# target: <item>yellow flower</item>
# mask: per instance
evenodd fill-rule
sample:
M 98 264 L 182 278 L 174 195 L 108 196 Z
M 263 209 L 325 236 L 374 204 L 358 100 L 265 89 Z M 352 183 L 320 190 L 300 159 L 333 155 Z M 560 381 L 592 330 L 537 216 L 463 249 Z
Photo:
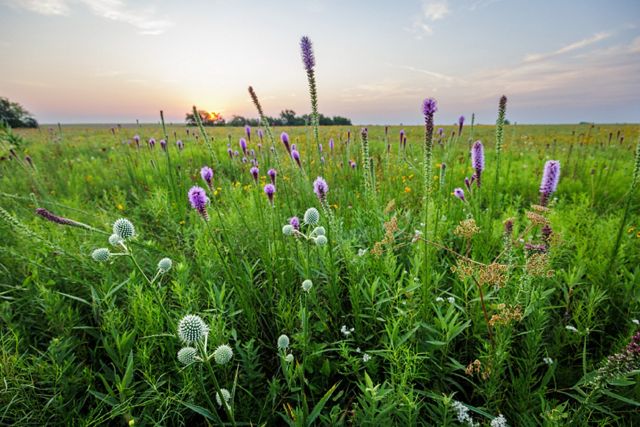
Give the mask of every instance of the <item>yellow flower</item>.
M 407 186 L 408 187 L 405 187 L 404 191 L 405 193 L 409 193 L 411 192 L 411 188 Z
M 636 235 L 637 238 L 640 238 L 640 230 Z
M 182 220 L 178 222 L 182 225 L 186 224 L 185 223 L 185 220 Z
M 124 210 L 124 206 L 123 205 L 119 203 L 116 207 L 117 207 L 117 209 L 121 211 Z
M 629 227 L 627 231 L 627 233 L 632 233 L 635 229 L 635 227 L 633 226 L 631 227 Z

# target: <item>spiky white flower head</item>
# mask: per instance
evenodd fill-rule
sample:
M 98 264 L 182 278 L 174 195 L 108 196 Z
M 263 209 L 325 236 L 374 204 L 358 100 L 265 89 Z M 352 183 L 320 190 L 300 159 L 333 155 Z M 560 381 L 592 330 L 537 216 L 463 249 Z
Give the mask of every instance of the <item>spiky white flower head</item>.
M 317 246 L 322 246 L 327 244 L 328 242 L 327 236 L 321 235 L 315 238 L 315 242 Z
M 108 260 L 110 256 L 110 251 L 106 248 L 98 248 L 93 251 L 91 255 L 94 260 L 96 261 L 103 262 Z
M 197 315 L 185 315 L 180 321 L 178 325 L 178 337 L 184 342 L 188 344 L 197 342 L 204 338 L 208 333 L 209 329 L 203 319 Z
M 317 236 L 324 236 L 326 233 L 326 231 L 324 227 L 320 226 L 314 229 L 312 233 L 313 234 Z
M 195 348 L 191 347 L 185 347 L 180 349 L 177 355 L 178 361 L 185 365 L 188 365 L 196 361 L 197 350 Z
M 362 359 L 364 363 L 368 362 L 371 358 L 372 357 L 368 354 L 366 353 L 365 352 L 362 358 Z
M 320 216 L 319 211 L 315 208 L 311 208 L 307 209 L 304 215 L 304 222 L 309 225 L 314 225 L 318 223 Z
M 312 281 L 309 279 L 307 279 L 302 282 L 302 288 L 305 292 L 309 292 L 311 289 L 313 285 Z
M 172 265 L 172 260 L 169 258 L 162 258 L 158 263 L 158 270 L 163 274 L 167 272 L 171 269 Z
M 222 365 L 226 364 L 232 359 L 233 355 L 233 351 L 231 347 L 225 344 L 218 346 L 214 352 L 214 359 L 217 364 Z
M 124 240 L 132 238 L 135 236 L 135 229 L 133 225 L 129 220 L 124 218 L 120 218 L 114 222 L 113 227 L 113 234 L 120 236 Z
M 287 349 L 289 347 L 290 341 L 288 336 L 284 334 L 283 334 L 281 335 L 280 335 L 277 341 L 277 343 L 278 349 L 283 350 Z
M 123 240 L 120 236 L 116 234 L 112 234 L 109 238 L 108 240 L 111 245 L 114 246 L 118 246 L 121 242 L 122 244 Z
M 226 405 L 228 406 L 231 396 L 230 392 L 225 388 L 221 388 L 219 394 L 217 391 L 216 394 L 216 401 L 219 406 L 222 406 L 222 400 L 220 396 L 221 395 L 224 400 Z
M 288 224 L 287 224 L 283 226 L 282 230 L 283 234 L 288 236 L 292 235 L 294 231 L 294 227 L 292 225 Z
M 289 363 L 293 362 L 294 358 L 293 354 L 290 353 L 286 355 L 285 360 L 285 361 Z
M 490 424 L 491 427 L 508 427 L 507 421 L 504 415 L 500 414 L 492 420 Z

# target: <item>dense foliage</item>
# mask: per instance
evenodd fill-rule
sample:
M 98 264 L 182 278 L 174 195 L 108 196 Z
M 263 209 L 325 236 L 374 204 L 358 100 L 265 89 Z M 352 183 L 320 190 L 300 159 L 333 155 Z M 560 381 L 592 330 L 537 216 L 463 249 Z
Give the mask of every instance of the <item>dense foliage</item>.
M 0 124 L 9 126 L 13 128 L 38 128 L 38 123 L 26 109 L 17 102 L 13 102 L 4 97 L 0 97 Z

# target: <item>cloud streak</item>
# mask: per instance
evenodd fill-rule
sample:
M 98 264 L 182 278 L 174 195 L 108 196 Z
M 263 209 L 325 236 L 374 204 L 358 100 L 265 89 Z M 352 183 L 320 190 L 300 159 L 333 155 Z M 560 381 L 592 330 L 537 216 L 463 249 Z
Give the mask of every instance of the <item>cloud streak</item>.
M 528 54 L 524 57 L 524 62 L 534 62 L 565 54 L 588 46 L 611 37 L 611 33 L 607 32 L 599 32 L 588 38 L 583 39 L 562 47 L 553 52 Z

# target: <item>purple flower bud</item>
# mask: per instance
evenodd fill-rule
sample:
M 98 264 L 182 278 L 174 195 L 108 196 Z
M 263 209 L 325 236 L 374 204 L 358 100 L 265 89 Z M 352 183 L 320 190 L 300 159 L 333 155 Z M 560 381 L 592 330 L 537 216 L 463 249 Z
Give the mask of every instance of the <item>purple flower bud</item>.
M 297 148 L 296 144 L 291 144 L 291 150 L 297 150 Z
M 326 198 L 326 195 L 328 191 L 328 185 L 325 180 L 321 177 L 317 177 L 313 184 L 314 190 L 314 191 L 320 202 L 324 202 Z
M 245 126 L 245 131 L 247 138 L 250 143 L 251 140 L 251 127 L 248 125 Z
M 24 158 L 24 159 L 29 165 L 29 166 L 33 168 L 34 167 L 32 159 L 29 155 L 26 155 Z
M 263 137 L 263 133 L 262 129 L 258 129 L 257 133 L 260 140 L 262 143 Z
M 464 202 L 466 201 L 465 199 L 464 190 L 461 188 L 455 188 L 453 193 L 455 197 L 459 198 L 460 200 Z
M 542 239 L 545 244 L 549 244 L 551 240 L 551 237 L 553 233 L 552 229 L 549 224 L 545 224 L 542 229 L 541 231 L 542 237 Z
M 239 153 L 236 149 L 233 153 L 234 157 L 238 157 L 239 155 Z
M 281 141 L 284 145 L 288 153 L 291 154 L 291 150 L 289 144 L 289 137 L 287 133 L 286 132 L 282 132 L 280 137 Z
M 140 140 L 140 136 L 136 134 L 133 138 L 136 143 L 138 144 Z
M 465 186 L 467 189 L 467 190 L 471 191 L 471 180 L 467 177 L 465 177 L 464 182 Z
M 148 145 L 150 149 L 153 149 L 155 145 L 156 142 L 154 138 L 150 138 L 148 141 Z
M 459 118 L 458 123 L 458 134 L 461 135 L 463 127 L 465 120 L 465 118 L 462 114 Z
M 444 132 L 444 129 L 443 128 L 439 128 L 437 133 L 438 133 L 439 136 L 442 136 Z
M 257 184 L 258 181 L 259 175 L 259 169 L 255 166 L 250 169 L 251 176 L 252 175 L 254 179 L 254 180 Z
M 42 208 L 37 208 L 35 212 L 36 214 L 49 221 L 62 225 L 74 226 L 79 227 L 83 227 L 83 224 L 77 222 L 70 219 L 59 216 L 56 215 L 46 209 Z
M 540 205 L 546 206 L 549 196 L 556 191 L 560 176 L 560 162 L 556 160 L 550 160 L 545 163 L 541 184 L 539 190 L 541 194 L 541 200 Z
M 546 253 L 547 249 L 546 245 L 542 244 L 536 244 L 526 243 L 525 246 L 525 250 L 529 252 L 536 253 Z
M 335 150 L 334 149 L 334 142 L 333 138 L 330 138 L 329 143 L 330 152 L 331 151 Z
M 323 165 L 325 163 L 325 159 L 324 156 L 322 156 L 320 157 L 320 161 Z
M 243 156 L 242 161 L 242 163 L 247 163 L 248 159 L 247 158 Z
M 276 191 L 276 187 L 272 184 L 269 183 L 264 186 L 264 191 L 268 198 L 271 204 L 273 205 L 273 198 Z
M 323 151 L 323 147 L 321 143 L 318 144 L 319 153 L 322 153 Z
M 207 221 L 209 217 L 207 212 L 206 207 L 209 202 L 209 200 L 206 194 L 205 190 L 198 186 L 194 186 L 189 190 L 188 195 L 189 201 L 192 207 Z
M 166 151 L 167 149 L 167 144 L 166 140 L 162 139 L 160 141 L 160 145 L 163 150 Z
M 513 220 L 511 217 L 504 222 L 504 233 L 508 236 L 510 236 L 513 232 Z
M 481 175 L 484 169 L 485 165 L 484 149 L 482 143 L 478 139 L 473 145 L 471 151 L 471 159 L 472 167 L 475 171 L 474 175 L 477 181 L 477 187 L 480 187 L 481 179 Z
M 230 158 L 232 159 L 234 154 L 232 149 L 230 148 L 228 148 L 227 151 Z
M 291 153 L 292 158 L 295 160 L 299 167 L 301 167 L 300 156 L 299 152 L 297 150 L 293 149 Z
M 245 155 L 247 154 L 247 143 L 245 139 L 240 137 L 239 144 L 242 150 Z
M 307 73 L 312 72 L 313 68 L 315 65 L 315 60 L 311 40 L 306 36 L 302 36 L 300 43 L 302 58 L 305 69 Z
M 434 114 L 437 110 L 437 101 L 432 98 L 428 98 L 423 101 L 423 113 L 425 117 L 425 118 L 431 116 L 432 118 Z
M 274 169 L 272 168 L 268 170 L 267 175 L 270 177 L 271 183 L 275 185 L 276 181 L 277 171 Z
M 177 140 L 176 143 L 177 147 L 179 150 L 183 150 L 184 148 L 184 144 L 182 140 Z
M 355 169 L 357 165 L 355 161 L 351 160 L 350 159 L 349 164 L 352 169 Z
M 202 179 L 206 182 L 210 189 L 212 189 L 212 181 L 214 173 L 212 169 L 211 168 L 207 166 L 203 166 L 200 172 Z
M 295 230 L 299 230 L 300 228 L 300 221 L 298 217 L 297 216 L 293 216 L 295 217 L 290 218 L 289 223 Z
M 405 137 L 405 132 L 403 128 L 399 133 L 399 141 L 401 145 L 403 144 Z

